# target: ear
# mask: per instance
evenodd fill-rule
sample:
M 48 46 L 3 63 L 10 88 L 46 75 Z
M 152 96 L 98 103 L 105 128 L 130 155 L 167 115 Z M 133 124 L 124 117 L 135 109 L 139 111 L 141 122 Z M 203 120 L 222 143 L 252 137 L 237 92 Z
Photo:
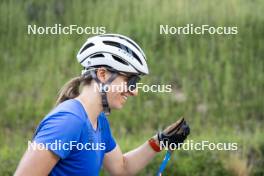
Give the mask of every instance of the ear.
M 105 83 L 108 79 L 109 75 L 107 69 L 103 67 L 101 67 L 97 69 L 97 73 L 95 74 L 97 74 L 97 78 L 103 83 Z

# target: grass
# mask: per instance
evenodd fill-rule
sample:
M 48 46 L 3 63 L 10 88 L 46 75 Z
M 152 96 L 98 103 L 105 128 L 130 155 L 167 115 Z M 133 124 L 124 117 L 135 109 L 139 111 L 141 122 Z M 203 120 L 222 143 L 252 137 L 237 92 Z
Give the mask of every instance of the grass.
M 263 115 L 264 65 L 263 59 L 264 47 L 264 18 L 262 14 L 264 7 L 264 3 L 259 0 L 252 1 L 226 0 L 216 2 L 208 0 L 202 1 L 160 1 L 156 0 L 130 1 L 104 1 L 100 0 L 92 1 L 77 0 L 73 2 L 69 0 L 30 1 L 3 0 L 0 4 L 0 40 L 1 44 L 0 69 L 1 80 L 0 97 L 0 158 L 1 164 L 0 175 L 12 175 L 29 139 L 38 123 L 50 110 L 54 104 L 58 90 L 69 79 L 80 74 L 81 67 L 77 63 L 75 56 L 79 48 L 89 35 L 27 35 L 27 25 L 34 24 L 41 26 L 52 26 L 56 23 L 65 26 L 76 24 L 82 26 L 105 26 L 108 33 L 119 33 L 130 36 L 142 46 L 147 56 L 151 74 L 142 81 L 149 84 L 173 84 L 173 92 L 165 94 L 145 93 L 141 92 L 139 97 L 129 100 L 126 107 L 120 111 L 114 111 L 110 118 L 113 132 L 123 151 L 128 151 L 141 144 L 156 132 L 181 116 L 186 117 L 192 129 L 190 139 L 197 140 L 228 141 L 238 141 L 240 149 L 236 152 L 187 151 L 179 151 L 169 164 L 165 175 L 264 175 L 263 167 L 264 145 L 262 134 Z M 230 36 L 218 35 L 159 35 L 159 25 L 184 26 L 189 23 L 196 25 L 209 24 L 213 26 L 238 26 L 239 34 Z M 159 155 L 140 175 L 154 175 L 164 155 Z

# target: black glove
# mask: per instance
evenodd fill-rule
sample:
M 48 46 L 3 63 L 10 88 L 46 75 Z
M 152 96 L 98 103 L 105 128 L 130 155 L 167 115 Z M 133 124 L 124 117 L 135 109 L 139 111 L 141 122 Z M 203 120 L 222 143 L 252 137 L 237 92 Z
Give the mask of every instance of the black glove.
M 166 128 L 166 129 L 161 132 L 160 132 L 157 134 L 159 143 L 161 144 L 161 142 L 168 147 L 167 145 L 174 144 L 179 148 L 180 147 L 179 144 L 182 144 L 189 134 L 190 133 L 190 129 L 188 125 L 184 119 L 185 118 L 182 118 L 180 119 Z

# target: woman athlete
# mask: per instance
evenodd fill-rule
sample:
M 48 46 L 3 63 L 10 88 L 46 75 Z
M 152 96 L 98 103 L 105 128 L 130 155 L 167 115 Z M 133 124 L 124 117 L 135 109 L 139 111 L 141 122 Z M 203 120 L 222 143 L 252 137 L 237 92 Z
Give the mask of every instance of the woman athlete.
M 106 34 L 89 38 L 80 49 L 77 55 L 77 60 L 84 68 L 81 75 L 70 80 L 61 90 L 54 109 L 43 118 L 35 132 L 30 146 L 22 158 L 15 173 L 16 176 L 40 176 L 44 175 L 59 176 L 67 175 L 72 176 L 98 176 L 103 165 L 110 175 L 134 175 L 144 168 L 153 158 L 158 152 L 164 148 L 164 144 L 170 145 L 183 143 L 190 131 L 188 126 L 184 119 L 179 120 L 169 126 L 163 131 L 154 136 L 137 148 L 124 154 L 112 135 L 107 116 L 112 109 L 121 109 L 124 105 L 128 97 L 136 96 L 138 92 L 136 85 L 141 76 L 147 75 L 149 73 L 145 55 L 141 48 L 130 38 L 116 34 Z

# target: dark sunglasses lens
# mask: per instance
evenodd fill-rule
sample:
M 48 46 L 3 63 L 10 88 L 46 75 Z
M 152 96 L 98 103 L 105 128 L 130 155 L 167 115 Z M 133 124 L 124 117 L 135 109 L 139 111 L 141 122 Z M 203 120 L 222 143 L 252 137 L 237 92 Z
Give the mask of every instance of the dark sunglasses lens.
M 140 77 L 138 76 L 134 76 L 130 77 L 127 84 L 128 84 L 128 87 L 130 91 L 132 91 L 136 89 L 136 85 L 138 82 L 139 80 L 140 82 Z

